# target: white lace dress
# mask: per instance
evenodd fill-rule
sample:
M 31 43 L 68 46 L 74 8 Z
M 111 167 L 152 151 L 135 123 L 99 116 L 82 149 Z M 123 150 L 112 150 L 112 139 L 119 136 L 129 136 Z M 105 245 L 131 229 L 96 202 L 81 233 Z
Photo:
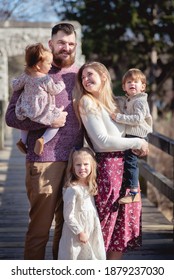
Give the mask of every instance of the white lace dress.
M 106 257 L 103 239 L 100 223 L 94 201 L 94 197 L 90 195 L 85 187 L 79 185 L 77 186 L 71 186 L 63 189 L 64 211 L 64 223 L 63 227 L 62 236 L 60 240 L 59 249 L 58 260 L 101 260 L 106 259 Z M 79 241 L 78 234 L 83 231 L 85 231 L 89 236 L 89 241 L 85 244 Z

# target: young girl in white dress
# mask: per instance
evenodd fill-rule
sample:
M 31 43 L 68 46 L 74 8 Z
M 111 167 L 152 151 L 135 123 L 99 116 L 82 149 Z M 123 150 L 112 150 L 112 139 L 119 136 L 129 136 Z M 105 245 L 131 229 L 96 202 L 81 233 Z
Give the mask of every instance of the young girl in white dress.
M 61 239 L 60 238 L 58 260 L 99 260 L 106 259 L 104 244 L 100 223 L 94 201 L 94 197 L 97 193 L 96 174 L 96 162 L 93 153 L 89 148 L 84 147 L 78 150 L 73 150 L 70 154 L 66 174 L 66 182 L 63 190 L 64 212 L 64 222 Z
M 25 57 L 26 67 L 24 72 L 18 77 L 12 81 L 12 86 L 14 91 L 22 90 L 17 102 L 15 112 L 18 119 L 21 120 L 28 118 L 33 121 L 49 126 L 59 117 L 60 111 L 64 109 L 56 107 L 55 100 L 55 95 L 59 94 L 65 87 L 63 80 L 58 81 L 55 83 L 48 73 L 52 65 L 53 56 L 50 50 L 44 47 L 41 43 L 31 45 L 27 46 L 25 50 Z M 37 155 L 40 155 L 43 151 L 44 145 L 54 137 L 58 130 L 59 129 L 53 128 L 48 128 L 42 136 L 36 142 L 34 150 Z M 28 131 L 21 130 L 21 138 L 17 144 L 17 145 L 21 152 L 27 153 L 27 139 Z

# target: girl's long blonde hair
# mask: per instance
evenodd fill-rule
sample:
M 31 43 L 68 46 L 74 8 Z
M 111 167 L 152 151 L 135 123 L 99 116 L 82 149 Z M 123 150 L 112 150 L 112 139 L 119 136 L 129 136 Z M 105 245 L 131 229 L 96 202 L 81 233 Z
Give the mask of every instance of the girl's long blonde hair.
M 76 83 L 73 93 L 73 102 L 75 111 L 77 116 L 80 123 L 81 125 L 80 112 L 80 107 L 82 100 L 83 96 L 85 95 L 92 99 L 96 104 L 97 108 L 100 111 L 103 106 L 109 113 L 114 112 L 117 106 L 116 107 L 116 102 L 114 101 L 114 97 L 112 89 L 112 84 L 110 74 L 106 67 L 105 67 L 102 63 L 98 62 L 93 61 L 95 62 L 88 62 L 81 66 L 77 74 Z M 100 95 L 100 100 L 99 100 L 92 95 L 93 94 L 86 91 L 82 84 L 82 76 L 83 70 L 88 67 L 89 67 L 95 70 L 99 75 L 101 79 L 102 83 Z
M 86 177 L 86 182 L 88 186 L 88 190 L 91 195 L 96 195 L 97 193 L 97 185 L 96 181 L 97 173 L 97 165 L 94 154 L 90 148 L 84 147 L 82 148 L 77 150 L 76 148 L 72 149 L 69 156 L 68 165 L 66 170 L 65 185 L 64 185 L 66 188 L 69 187 L 73 185 L 77 185 L 78 183 L 78 179 L 74 171 L 74 163 L 73 165 L 74 158 L 76 155 L 80 155 L 84 154 L 84 153 L 88 155 L 91 163 L 91 171 L 87 178 Z

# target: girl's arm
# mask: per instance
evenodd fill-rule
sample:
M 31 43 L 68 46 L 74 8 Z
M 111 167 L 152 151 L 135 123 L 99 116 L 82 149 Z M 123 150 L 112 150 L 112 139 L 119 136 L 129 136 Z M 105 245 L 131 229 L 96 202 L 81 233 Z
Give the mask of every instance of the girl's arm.
M 148 105 L 147 105 L 143 102 L 140 99 L 139 101 L 137 100 L 138 101 L 134 103 L 133 108 L 134 114 L 125 114 L 117 113 L 116 116 L 115 120 L 116 122 L 125 124 L 133 126 L 135 125 L 139 125 L 141 123 L 145 120 L 147 114 L 147 110 L 146 109 Z
M 48 80 L 47 87 L 46 91 L 50 94 L 52 95 L 56 95 L 63 91 L 65 88 L 65 84 L 63 80 L 59 80 L 56 84 L 50 76 L 48 76 Z
M 75 208 L 75 206 L 77 202 L 77 193 L 74 188 L 70 187 L 68 187 L 65 191 L 63 195 L 64 207 L 63 211 L 64 215 L 64 220 L 67 225 L 70 229 L 75 235 L 78 235 L 83 232 L 83 229 L 76 218 L 76 215 L 79 213 L 76 213 Z

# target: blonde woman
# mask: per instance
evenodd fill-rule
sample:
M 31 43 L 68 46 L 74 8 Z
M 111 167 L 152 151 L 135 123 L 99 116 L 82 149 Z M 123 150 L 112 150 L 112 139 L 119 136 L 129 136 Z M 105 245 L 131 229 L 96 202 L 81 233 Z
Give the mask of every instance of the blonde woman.
M 91 62 L 83 65 L 79 70 L 77 77 L 77 82 L 74 94 L 74 105 L 78 118 L 85 128 L 96 155 L 98 165 L 97 174 L 98 193 L 95 200 L 101 224 L 105 245 L 105 249 L 107 253 L 107 259 L 113 260 L 116 259 L 121 259 L 124 251 L 129 248 L 133 248 L 140 245 L 141 235 L 141 227 L 140 223 L 141 213 L 141 201 L 135 204 L 119 205 L 118 201 L 120 197 L 127 193 L 126 187 L 122 187 L 123 169 L 123 159 L 124 151 L 128 149 L 139 149 L 142 155 L 148 154 L 148 144 L 144 139 L 136 138 L 125 138 L 125 125 L 114 122 L 110 117 L 110 113 L 117 109 L 114 99 L 112 91 L 110 74 L 104 65 L 98 62 Z
M 74 149 L 70 154 L 66 174 L 66 182 L 63 191 L 63 195 L 64 207 L 63 211 L 64 215 L 64 222 L 62 234 L 60 241 L 58 259 L 65 260 L 97 260 L 106 259 L 106 257 L 103 239 L 100 223 L 94 201 L 94 196 L 97 192 L 96 175 L 96 162 L 92 151 L 88 148 L 82 148 L 78 150 Z

